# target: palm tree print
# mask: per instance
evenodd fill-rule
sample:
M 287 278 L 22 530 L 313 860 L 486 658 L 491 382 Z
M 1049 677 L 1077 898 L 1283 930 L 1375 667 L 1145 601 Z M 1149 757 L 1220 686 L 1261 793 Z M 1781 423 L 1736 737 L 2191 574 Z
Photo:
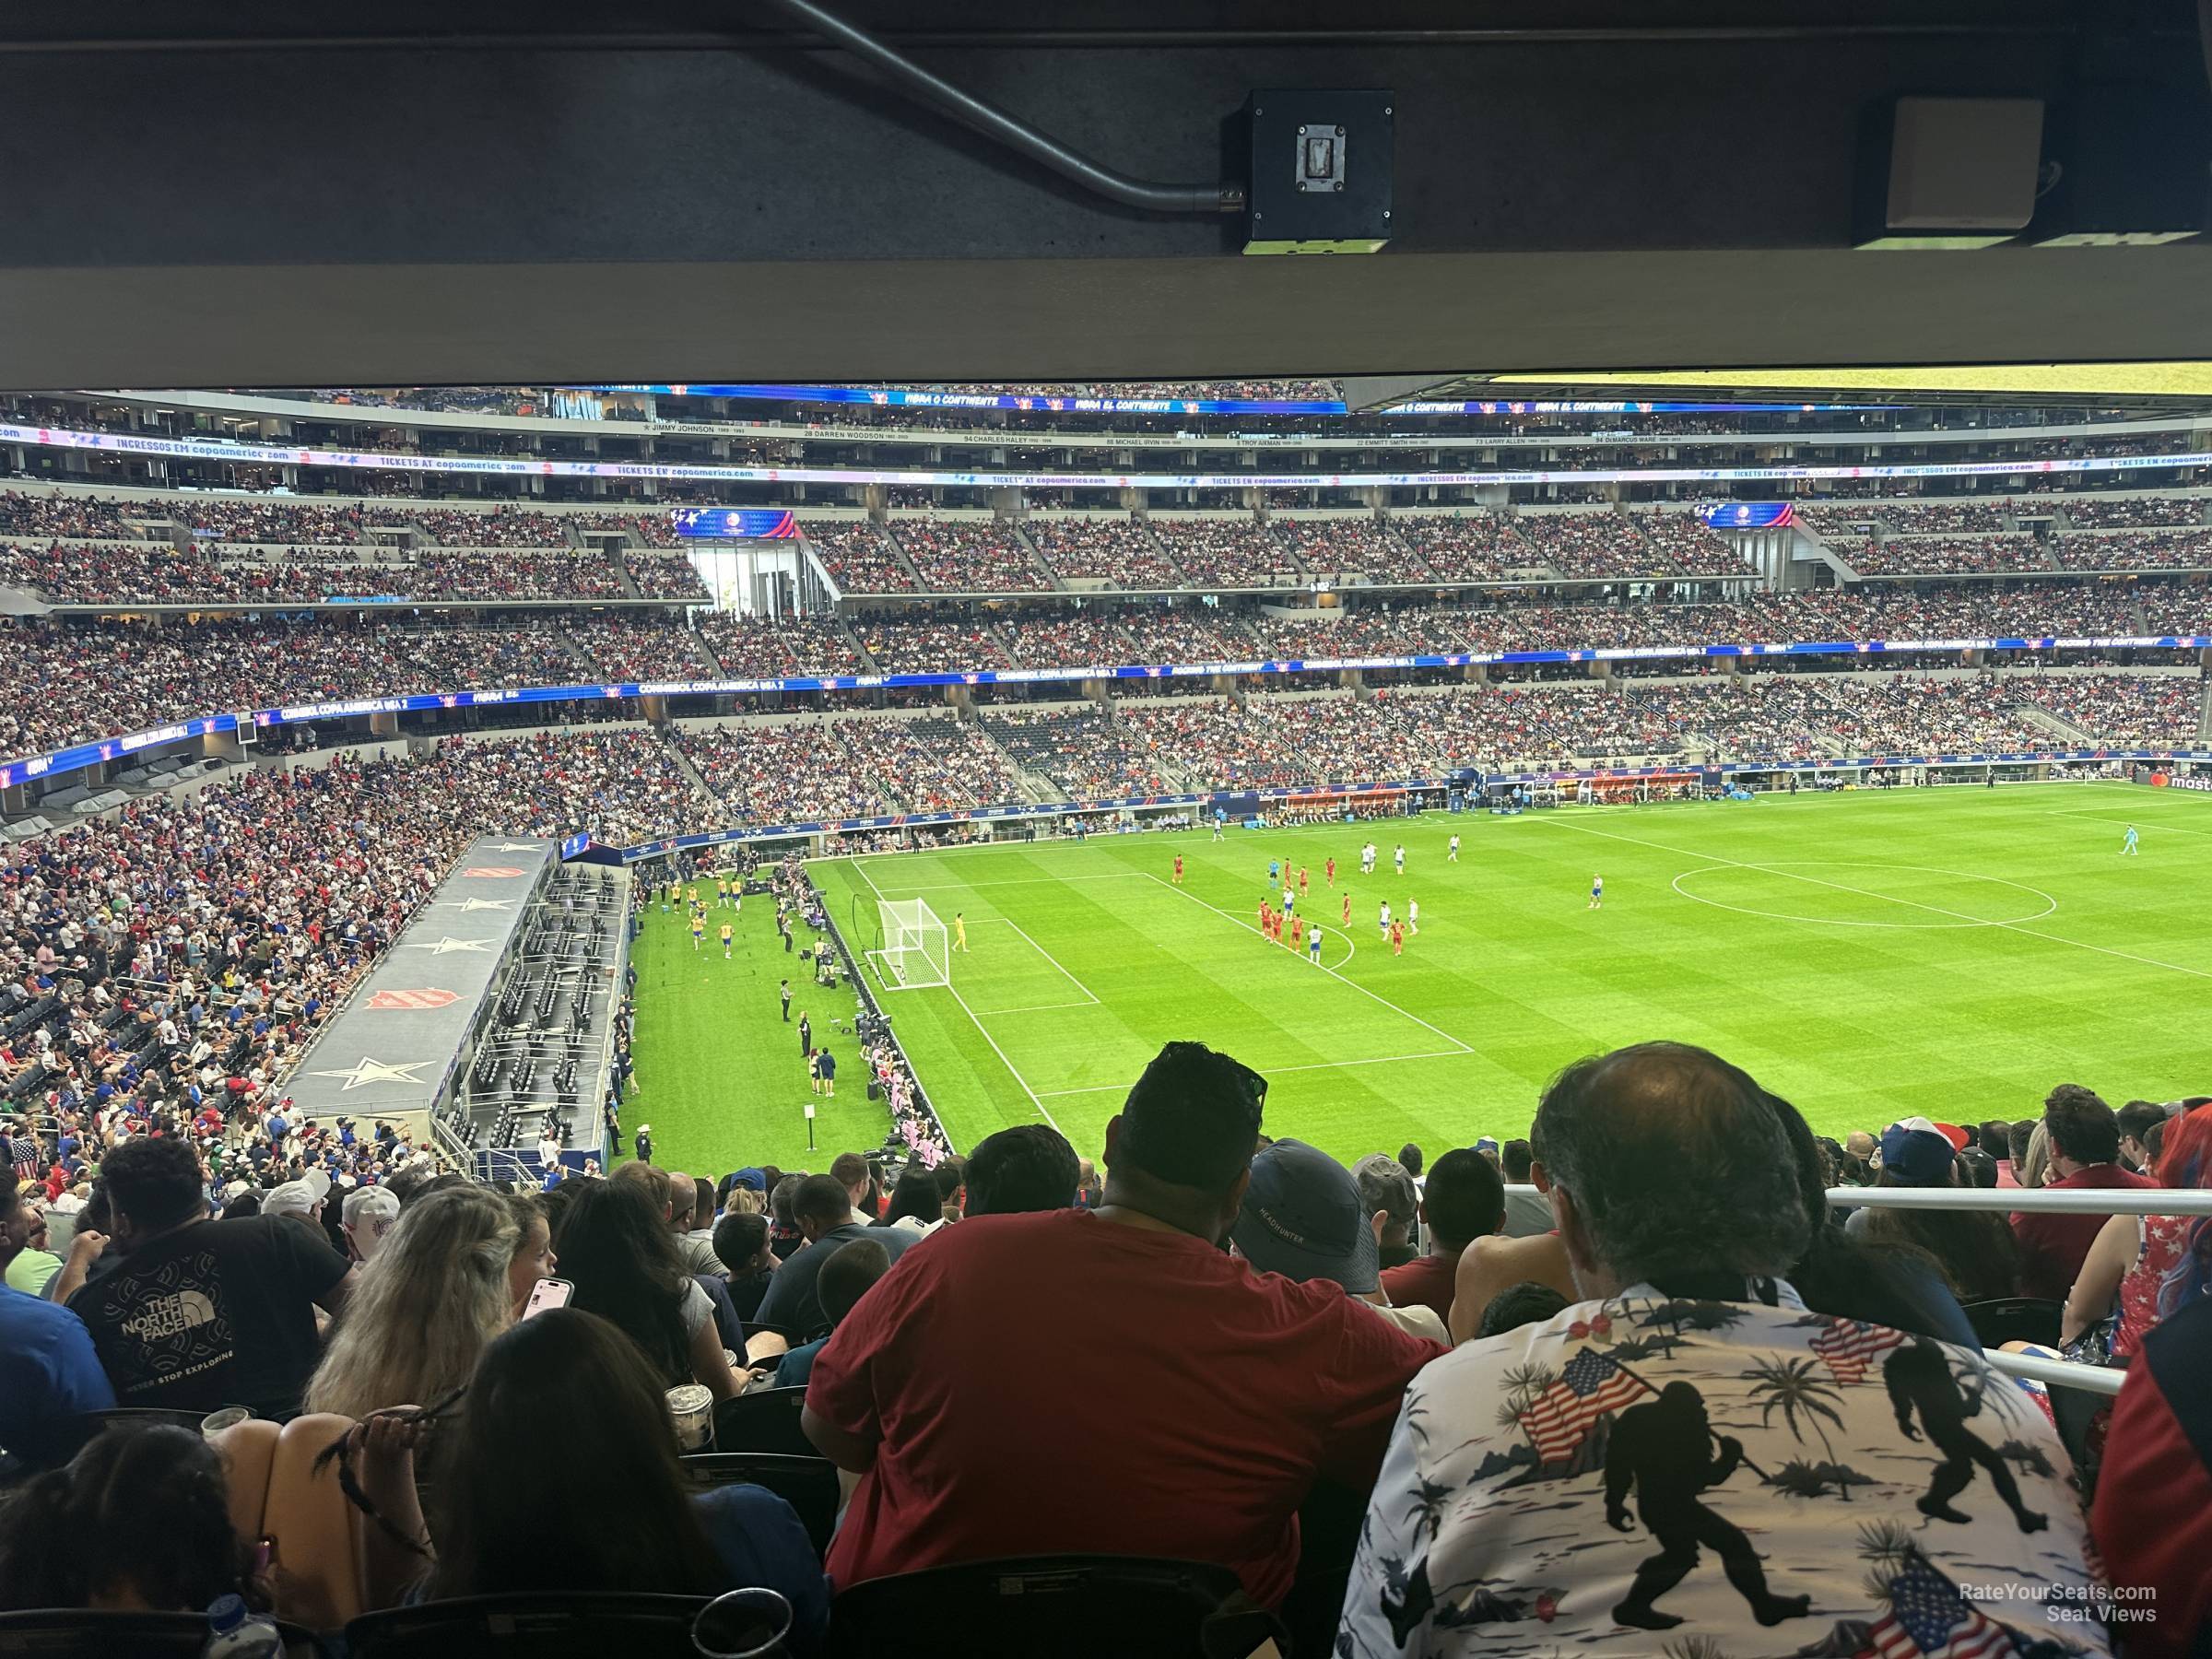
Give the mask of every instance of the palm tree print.
M 1453 1488 L 1424 1477 L 1418 1479 L 1413 1500 L 1407 1507 L 1406 1519 L 1413 1527 L 1416 1537 L 1425 1530 L 1431 1544 L 1438 1539 L 1443 1512 Z
M 1840 1402 L 1840 1393 L 1818 1374 L 1814 1359 L 1797 1358 L 1783 1360 L 1763 1359 L 1756 1362 L 1747 1375 L 1753 1379 L 1752 1394 L 1760 1404 L 1762 1424 L 1770 1423 L 1778 1409 L 1794 1437 L 1802 1443 L 1801 1414 L 1818 1434 L 1828 1459 L 1833 1461 L 1832 1444 L 1821 1424 L 1823 1419 L 1841 1430 L 1844 1426 L 1833 1402 Z

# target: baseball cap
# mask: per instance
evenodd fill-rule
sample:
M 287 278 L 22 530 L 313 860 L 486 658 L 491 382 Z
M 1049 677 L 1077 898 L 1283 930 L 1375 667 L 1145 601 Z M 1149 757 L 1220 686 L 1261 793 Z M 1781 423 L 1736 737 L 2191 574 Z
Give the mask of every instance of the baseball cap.
M 1415 1217 L 1419 1196 L 1411 1175 L 1392 1154 L 1375 1153 L 1362 1158 L 1353 1168 L 1353 1175 L 1361 1196 L 1363 1209 L 1370 1215 L 1378 1210 L 1386 1212 L 1394 1223 L 1410 1223 Z
M 1252 1159 L 1250 1184 L 1230 1235 L 1241 1253 L 1259 1271 L 1280 1273 L 1297 1281 L 1332 1280 L 1352 1294 L 1371 1294 L 1378 1288 L 1378 1247 L 1352 1172 L 1319 1149 L 1294 1138 L 1277 1141 Z
M 1924 1118 L 1909 1119 L 1891 1125 L 1882 1134 L 1877 1153 L 1877 1165 L 1902 1184 L 1920 1186 L 1939 1185 L 1947 1182 L 1955 1152 L 1951 1143 Z
M 1929 1125 L 1936 1132 L 1949 1141 L 1954 1150 L 1962 1150 L 1966 1147 L 1969 1136 L 1967 1131 L 1961 1125 L 1942 1122 L 1935 1122 Z
M 263 1202 L 263 1214 L 293 1213 L 306 1216 L 328 1194 L 331 1183 L 328 1175 L 320 1170 L 309 1171 L 300 1180 L 283 1183 L 272 1191 Z
M 755 1192 L 764 1192 L 766 1186 L 764 1171 L 756 1167 L 748 1167 L 735 1172 L 734 1185 L 749 1189 Z
M 342 1206 L 342 1222 L 352 1234 L 354 1244 L 364 1261 L 371 1257 L 391 1228 L 396 1223 L 401 1212 L 400 1201 L 388 1187 L 367 1185 L 347 1194 Z

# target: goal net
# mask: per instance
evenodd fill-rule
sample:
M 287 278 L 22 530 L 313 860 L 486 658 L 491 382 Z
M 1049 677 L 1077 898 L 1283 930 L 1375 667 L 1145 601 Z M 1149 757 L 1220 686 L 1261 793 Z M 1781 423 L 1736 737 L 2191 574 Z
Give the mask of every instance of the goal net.
M 878 900 L 878 947 L 866 953 L 883 987 L 888 990 L 937 987 L 949 985 L 949 951 L 947 927 L 924 900 Z

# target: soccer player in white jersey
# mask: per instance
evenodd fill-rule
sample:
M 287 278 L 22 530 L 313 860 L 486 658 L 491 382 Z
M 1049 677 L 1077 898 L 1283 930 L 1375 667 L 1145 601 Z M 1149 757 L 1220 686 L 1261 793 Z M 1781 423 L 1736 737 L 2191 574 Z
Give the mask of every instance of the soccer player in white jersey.
M 1450 836 L 1447 863 L 1456 863 L 1460 850 L 1461 837 L 1455 833 Z
M 1409 933 L 1418 935 L 1418 932 L 1419 909 L 1418 900 L 1409 899 L 1407 908 L 1407 923 Z
M 1405 850 L 1402 843 L 1398 843 L 1394 850 L 1394 865 L 1395 873 L 1402 876 L 1405 869 Z
M 1603 881 L 1602 875 L 1594 875 L 1588 909 L 1594 910 L 1601 908 L 1603 896 Z
M 1380 903 L 1379 913 L 1379 931 L 1382 935 L 1387 936 L 1391 922 L 1391 907 L 1385 899 Z
M 1310 962 L 1317 967 L 1320 963 L 1320 957 L 1322 946 L 1323 931 L 1320 927 L 1314 926 L 1310 930 L 1308 937 L 1308 953 Z

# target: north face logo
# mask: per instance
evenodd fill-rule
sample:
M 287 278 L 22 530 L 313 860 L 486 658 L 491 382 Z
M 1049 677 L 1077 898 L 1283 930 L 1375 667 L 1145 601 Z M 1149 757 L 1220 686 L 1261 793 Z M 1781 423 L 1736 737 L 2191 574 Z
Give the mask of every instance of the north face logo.
M 199 1290 L 185 1290 L 152 1298 L 139 1312 L 120 1326 L 125 1333 L 142 1341 L 153 1341 L 173 1336 L 216 1321 L 216 1311 L 210 1298 Z

